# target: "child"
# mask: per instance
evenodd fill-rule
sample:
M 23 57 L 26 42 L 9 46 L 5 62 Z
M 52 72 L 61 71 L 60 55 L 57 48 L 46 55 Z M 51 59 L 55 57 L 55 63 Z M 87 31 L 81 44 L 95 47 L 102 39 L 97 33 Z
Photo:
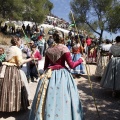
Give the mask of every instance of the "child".
M 38 68 L 38 61 L 42 59 L 41 53 L 40 55 L 38 48 L 37 50 L 36 45 L 32 45 L 31 47 L 32 51 L 31 57 L 35 58 L 34 59 L 34 61 L 31 61 L 30 64 L 30 70 L 31 82 L 34 82 L 34 76 L 36 79 L 37 80 L 39 76 L 38 75 L 37 66 Z
M 6 54 L 4 52 L 4 48 L 0 47 L 0 65 L 2 65 L 2 61 L 3 63 L 6 59 Z

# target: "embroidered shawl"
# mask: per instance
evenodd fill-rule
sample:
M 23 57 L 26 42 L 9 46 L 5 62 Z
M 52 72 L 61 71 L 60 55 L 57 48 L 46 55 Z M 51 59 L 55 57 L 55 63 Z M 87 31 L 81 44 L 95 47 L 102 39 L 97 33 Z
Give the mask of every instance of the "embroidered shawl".
M 48 48 L 46 52 L 46 54 L 53 63 L 54 63 L 60 58 L 61 58 L 62 55 L 67 52 L 70 52 L 68 48 L 64 45 L 62 44 L 58 44 L 60 45 L 57 45 L 53 47 Z

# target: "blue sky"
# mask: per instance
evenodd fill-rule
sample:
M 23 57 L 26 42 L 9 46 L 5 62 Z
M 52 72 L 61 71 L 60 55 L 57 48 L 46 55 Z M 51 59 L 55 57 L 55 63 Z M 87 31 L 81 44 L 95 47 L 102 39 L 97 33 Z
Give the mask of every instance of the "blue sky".
M 68 22 L 69 22 L 69 15 L 68 17 L 70 10 L 70 1 L 72 0 L 49 0 L 54 4 L 54 8 L 52 9 L 52 13 L 57 16 L 61 18 L 62 18 Z
M 70 8 L 70 1 L 72 0 L 49 0 L 53 3 L 54 7 L 52 10 L 52 13 L 60 18 L 62 18 L 68 22 L 70 22 L 69 18 Z M 103 37 L 104 39 L 108 39 L 106 38 L 110 39 L 114 38 L 113 39 L 118 35 L 120 35 L 119 33 L 116 34 L 112 34 L 112 37 L 110 33 L 106 32 L 104 32 Z

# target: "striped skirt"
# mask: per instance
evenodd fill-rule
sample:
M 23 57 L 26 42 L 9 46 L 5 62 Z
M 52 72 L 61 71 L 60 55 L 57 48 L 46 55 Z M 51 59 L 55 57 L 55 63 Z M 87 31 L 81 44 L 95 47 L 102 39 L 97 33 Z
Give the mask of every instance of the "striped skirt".
M 15 111 L 26 110 L 29 105 L 28 97 L 28 93 L 24 82 L 23 82 L 22 78 L 24 78 L 26 77 L 22 77 L 25 75 L 22 76 L 23 73 L 24 75 L 24 72 L 20 72 L 20 69 L 15 66 L 6 66 L 4 73 L 4 77 L 1 77 L 0 75 L 0 111 L 5 112 L 11 112 Z M 2 74 L 3 66 L 0 66 L 0 74 Z
M 97 62 L 97 66 L 95 72 L 95 76 L 100 77 L 102 77 L 105 69 L 109 61 L 109 56 L 101 56 L 99 53 L 98 55 Z

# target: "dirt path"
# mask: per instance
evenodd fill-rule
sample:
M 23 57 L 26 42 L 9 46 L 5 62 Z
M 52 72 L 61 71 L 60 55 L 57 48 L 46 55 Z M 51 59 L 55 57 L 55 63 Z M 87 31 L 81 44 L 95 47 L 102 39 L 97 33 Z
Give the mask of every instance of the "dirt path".
M 99 113 L 101 117 L 101 119 L 100 120 L 120 120 L 120 94 L 117 98 L 113 98 L 111 95 L 111 91 L 106 90 L 100 87 L 100 80 L 95 77 L 94 74 L 96 66 L 97 65 L 89 65 L 91 73 L 91 80 L 93 85 L 93 89 L 95 96 L 97 104 L 99 109 Z M 78 87 L 79 92 L 81 101 L 83 105 L 85 120 L 99 120 L 97 115 L 93 100 L 92 96 L 91 95 L 91 90 L 89 84 L 88 78 L 87 75 L 84 75 L 79 78 L 76 78 L 76 82 Z M 29 113 L 30 111 L 30 106 L 29 109 L 26 111 L 21 111 L 17 113 L 1 113 L 0 111 L 0 120 L 28 120 Z M 29 85 L 31 93 L 31 97 L 33 98 L 35 93 L 35 88 L 36 90 L 37 83 L 30 83 Z
M 120 95 L 117 96 L 117 98 L 113 98 L 112 95 L 112 91 L 104 89 L 100 87 L 100 79 L 98 79 L 98 78 L 94 76 L 94 72 L 95 72 L 96 65 L 90 65 L 91 77 L 90 77 L 92 82 L 94 95 L 96 99 L 96 101 L 99 111 L 100 116 L 100 120 L 120 120 Z M 83 105 L 85 120 L 99 120 L 95 107 L 93 100 L 93 98 L 91 92 L 90 86 L 89 84 L 88 77 L 87 75 L 83 75 L 80 79 L 76 79 L 78 88 L 80 95 L 81 100 L 83 104 Z

